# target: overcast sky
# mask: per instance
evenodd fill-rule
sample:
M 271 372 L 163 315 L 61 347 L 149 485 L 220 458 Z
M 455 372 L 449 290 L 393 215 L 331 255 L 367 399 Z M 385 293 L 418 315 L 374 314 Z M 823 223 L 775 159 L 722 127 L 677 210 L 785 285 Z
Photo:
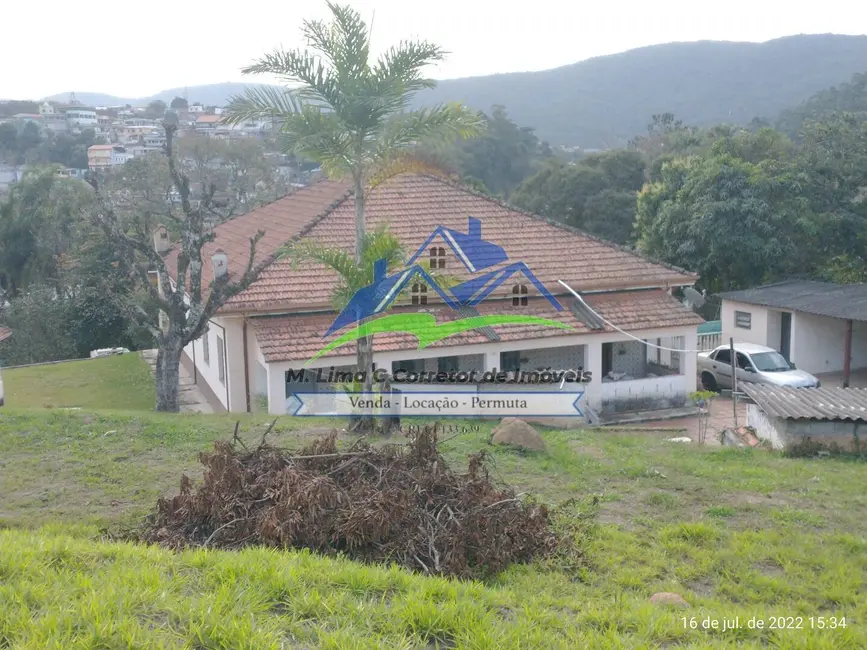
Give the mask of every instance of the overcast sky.
M 170 88 L 245 79 L 238 70 L 261 54 L 278 46 L 289 48 L 302 45 L 298 30 L 303 19 L 325 16 L 325 2 L 280 0 L 230 3 L 153 0 L 137 3 L 97 0 L 77 2 L 50 0 L 40 3 L 10 2 L 3 10 L 4 33 L 0 41 L 0 98 L 39 98 L 60 92 L 103 92 L 125 97 L 143 97 Z M 427 38 L 451 51 L 447 61 L 429 72 L 435 78 L 452 78 L 506 72 L 545 69 L 643 46 L 674 41 L 714 40 L 761 41 L 798 33 L 867 33 L 867 3 L 854 0 L 827 0 L 817 3 L 776 0 L 730 0 L 723 3 L 674 0 L 577 2 L 566 0 L 534 0 L 519 2 L 485 0 L 356 0 L 348 2 L 373 22 L 374 46 L 379 49 L 404 38 Z

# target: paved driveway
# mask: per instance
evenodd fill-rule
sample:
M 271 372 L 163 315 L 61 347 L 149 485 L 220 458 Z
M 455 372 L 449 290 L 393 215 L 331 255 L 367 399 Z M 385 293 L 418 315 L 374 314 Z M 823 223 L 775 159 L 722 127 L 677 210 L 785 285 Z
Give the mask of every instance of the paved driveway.
M 713 445 L 719 445 L 717 434 L 724 429 L 735 427 L 734 416 L 731 398 L 722 396 L 714 399 L 711 404 L 710 411 L 710 419 L 706 439 L 706 444 Z M 638 425 L 634 428 L 647 429 L 680 429 L 685 432 L 681 435 L 672 431 L 671 436 L 684 435 L 688 436 L 694 440 L 698 440 L 698 416 L 648 422 Z M 737 426 L 746 426 L 746 406 L 745 402 L 738 402 Z

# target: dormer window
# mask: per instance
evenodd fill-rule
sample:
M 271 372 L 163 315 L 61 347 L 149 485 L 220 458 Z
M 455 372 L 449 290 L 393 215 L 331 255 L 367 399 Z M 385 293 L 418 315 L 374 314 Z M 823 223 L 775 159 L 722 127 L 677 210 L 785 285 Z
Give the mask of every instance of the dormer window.
M 428 288 L 425 283 L 415 283 L 412 285 L 411 296 L 411 305 L 427 305 L 427 294 Z
M 432 247 L 430 250 L 430 269 L 444 269 L 446 264 L 445 251 L 444 247 Z
M 522 284 L 516 284 L 512 290 L 512 307 L 523 306 L 528 306 L 528 290 L 526 285 Z

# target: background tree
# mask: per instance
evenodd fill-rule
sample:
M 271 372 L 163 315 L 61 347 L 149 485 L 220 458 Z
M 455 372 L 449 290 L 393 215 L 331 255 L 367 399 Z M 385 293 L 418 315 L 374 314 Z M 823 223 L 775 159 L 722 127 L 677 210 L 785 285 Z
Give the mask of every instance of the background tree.
M 627 150 L 616 150 L 584 157 L 578 164 L 567 164 L 557 160 L 523 182 L 510 197 L 512 203 L 531 212 L 557 220 L 595 235 L 622 244 L 632 243 L 637 191 L 642 187 L 645 170 L 644 158 L 639 152 Z
M 760 166 L 724 153 L 717 153 L 706 158 L 694 157 L 675 160 L 663 166 L 661 181 L 645 187 L 639 195 L 636 227 L 641 250 L 654 257 L 700 272 L 702 283 L 710 292 L 748 287 L 784 276 L 797 269 L 798 241 L 804 236 L 799 230 L 809 231 L 801 204 L 778 177 Z
M 188 103 L 186 99 L 177 95 L 170 103 L 170 109 L 188 109 Z
M 815 239 L 811 241 L 815 260 L 823 260 L 820 271 L 822 277 L 833 281 L 846 282 L 867 282 L 867 164 L 867 122 L 857 113 L 843 112 L 829 115 L 822 121 L 807 121 L 802 131 L 802 145 L 796 165 L 799 171 L 798 188 L 805 195 L 821 229 Z
M 30 149 L 24 153 L 27 164 L 33 165 L 42 165 L 57 164 L 67 168 L 84 169 L 88 168 L 87 150 L 91 145 L 104 143 L 104 139 L 96 136 L 94 129 L 86 128 L 77 134 L 67 133 L 53 133 L 49 131 L 36 147 Z
M 365 190 L 373 178 L 385 174 L 399 166 L 399 154 L 418 145 L 420 141 L 438 138 L 451 139 L 474 136 L 483 129 L 481 117 L 455 103 L 408 111 L 410 100 L 420 90 L 433 87 L 435 82 L 421 76 L 427 66 L 444 58 L 443 48 L 424 41 L 404 41 L 390 48 L 377 60 L 371 60 L 369 27 L 354 9 L 329 2 L 331 21 L 304 21 L 302 32 L 311 50 L 274 51 L 242 71 L 246 74 L 268 74 L 294 85 L 291 90 L 276 90 L 268 87 L 248 88 L 244 96 L 232 98 L 227 117 L 231 124 L 262 117 L 281 119 L 286 148 L 302 156 L 319 162 L 330 175 L 350 178 L 353 184 L 355 208 L 355 262 L 362 263 L 365 232 Z M 365 390 L 371 389 L 372 378 L 373 338 L 367 337 L 358 341 L 357 365 L 366 375 Z
M 271 258 L 258 263 L 254 262 L 256 244 L 264 233 L 251 238 L 249 255 L 244 265 L 214 279 L 209 286 L 203 286 L 203 267 L 211 261 L 202 259 L 202 247 L 216 238 L 212 227 L 213 197 L 216 189 L 213 185 L 205 190 L 198 201 L 191 199 L 191 181 L 176 160 L 174 137 L 178 129 L 177 122 L 169 117 L 164 125 L 166 137 L 166 163 L 176 201 L 167 202 L 162 214 L 131 210 L 127 213 L 115 209 L 111 194 L 103 190 L 98 178 L 94 176 L 93 183 L 99 204 L 94 216 L 108 241 L 117 250 L 118 266 L 134 278 L 137 288 L 148 295 L 146 304 L 130 302 L 128 307 L 140 324 L 151 332 L 157 341 L 158 351 L 156 367 L 156 410 L 177 412 L 179 408 L 179 364 L 183 348 L 205 332 L 210 319 L 225 302 L 245 289 L 256 279 Z M 170 225 L 178 234 L 175 276 L 177 282 L 173 286 L 165 258 L 154 249 L 153 233 L 158 223 L 157 218 Z M 162 293 L 151 283 L 148 273 L 153 268 L 158 275 Z M 166 328 L 161 330 L 157 310 L 164 312 L 167 322 Z
M 192 134 L 178 140 L 178 161 L 192 182 L 193 195 L 197 197 L 200 192 L 213 184 L 217 189 L 215 198 L 232 204 L 235 212 L 246 212 L 266 202 L 274 200 L 288 193 L 290 186 L 283 176 L 278 172 L 275 158 L 269 155 L 262 141 L 256 138 L 243 138 L 222 140 L 202 135 Z M 229 213 L 224 213 L 220 218 L 226 218 Z
M 163 118 L 167 110 L 167 106 L 165 102 L 161 100 L 154 100 L 149 103 L 146 108 L 144 113 L 145 117 L 152 119 L 159 119 Z
M 7 198 L 0 202 L 0 283 L 6 296 L 12 298 L 30 284 L 43 284 L 53 286 L 60 292 L 59 258 L 74 245 L 73 235 L 76 223 L 91 204 L 91 198 L 86 185 L 79 180 L 56 177 L 57 167 L 45 167 L 28 171 L 20 182 L 13 185 Z
M 0 124 L 0 161 L 11 162 L 17 159 L 19 155 L 18 136 L 18 130 L 14 124 L 10 122 L 4 122 Z
M 2 357 L 6 363 L 19 364 L 87 357 L 92 349 L 119 346 L 135 349 L 152 346 L 149 336 L 129 319 L 114 297 L 132 295 L 132 289 L 127 278 L 115 266 L 115 251 L 94 229 L 89 217 L 93 204 L 93 193 L 84 181 L 56 176 L 57 167 L 31 169 L 12 189 L 8 198 L 0 203 L 0 281 L 10 305 L 0 312 L 2 323 L 16 331 L 15 342 L 7 345 Z
M 505 106 L 494 105 L 489 116 L 485 114 L 485 128 L 483 133 L 475 138 L 446 142 L 423 143 L 423 149 L 434 154 L 443 166 L 456 170 L 462 181 L 472 184 L 480 183 L 487 193 L 505 198 L 523 181 L 554 155 L 545 143 L 540 143 L 532 128 L 519 126 L 509 118 Z

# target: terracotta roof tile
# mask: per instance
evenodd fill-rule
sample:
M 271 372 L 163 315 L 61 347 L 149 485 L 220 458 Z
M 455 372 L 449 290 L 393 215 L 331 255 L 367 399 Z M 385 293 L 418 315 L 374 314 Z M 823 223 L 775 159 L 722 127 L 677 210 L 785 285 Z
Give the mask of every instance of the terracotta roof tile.
M 308 187 L 302 188 L 293 193 L 219 225 L 215 230 L 216 240 L 205 245 L 202 256 L 204 261 L 203 276 L 203 286 L 209 286 L 213 279 L 213 272 L 210 260 L 212 254 L 220 247 L 226 253 L 229 263 L 229 273 L 242 272 L 248 260 L 250 248 L 250 239 L 259 230 L 265 231 L 264 237 L 257 243 L 255 263 L 265 261 L 277 251 L 283 244 L 302 233 L 338 201 L 346 197 L 348 188 L 346 184 L 330 181 L 322 181 Z M 177 265 L 177 248 L 173 248 L 166 256 L 166 264 L 171 276 L 176 279 Z
M 504 248 L 511 261 L 524 261 L 551 292 L 563 293 L 556 280 L 562 279 L 578 290 L 594 290 L 657 287 L 693 284 L 698 277 L 679 269 L 653 262 L 633 252 L 554 222 L 515 209 L 442 179 L 418 174 L 402 174 L 375 188 L 366 199 L 366 215 L 368 230 L 385 223 L 404 244 L 407 254 L 412 255 L 438 225 L 466 232 L 469 215 L 481 221 L 482 237 Z M 280 260 L 271 265 L 250 288 L 227 303 L 223 311 L 288 311 L 327 306 L 337 276 L 327 268 L 311 263 L 294 269 L 290 260 Z M 305 234 L 325 245 L 352 250 L 354 241 L 354 202 L 350 198 L 338 206 Z M 467 277 L 455 260 L 446 271 L 458 277 Z M 279 207 L 287 209 L 290 205 L 289 199 Z
M 659 329 L 700 324 L 703 320 L 663 290 L 652 290 L 591 295 L 585 298 L 592 308 L 623 330 Z M 334 318 L 333 314 L 272 316 L 256 317 L 251 319 L 258 343 L 267 362 L 294 361 L 306 361 L 329 341 L 322 337 Z M 490 301 L 480 305 L 478 311 L 483 315 L 502 313 L 530 314 L 566 323 L 572 326 L 574 330 L 561 330 L 553 328 L 528 325 L 509 325 L 493 327 L 502 341 L 512 341 L 591 333 L 590 329 L 578 320 L 565 304 L 563 311 L 555 311 L 544 298 L 533 298 L 526 307 L 513 308 L 508 300 Z M 374 351 L 412 350 L 417 348 L 416 336 L 397 333 L 375 334 Z M 486 336 L 477 331 L 468 331 L 432 344 L 432 348 L 446 348 L 454 346 L 490 342 Z M 355 343 L 349 343 L 336 349 L 325 357 L 355 355 Z M 436 315 L 438 323 L 458 317 L 455 312 L 444 306 Z M 406 308 L 397 308 L 393 312 L 410 311 Z M 606 324 L 604 331 L 613 332 Z

